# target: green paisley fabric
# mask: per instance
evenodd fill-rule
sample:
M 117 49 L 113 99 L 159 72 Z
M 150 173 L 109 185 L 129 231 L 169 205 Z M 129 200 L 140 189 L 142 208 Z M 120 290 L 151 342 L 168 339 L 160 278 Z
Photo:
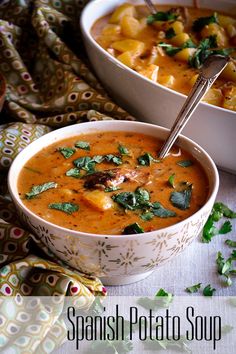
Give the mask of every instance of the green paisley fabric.
M 28 322 L 23 303 L 24 296 L 44 296 L 69 295 L 73 298 L 83 297 L 83 301 L 78 307 L 88 308 L 94 300 L 96 295 L 105 295 L 106 291 L 99 279 L 80 273 L 64 264 L 38 241 L 37 236 L 24 229 L 17 219 L 14 206 L 8 194 L 6 181 L 8 169 L 18 153 L 34 140 L 54 129 L 68 125 L 97 120 L 118 119 L 133 119 L 130 115 L 118 106 L 111 100 L 94 75 L 86 56 L 80 34 L 79 21 L 80 14 L 87 1 L 83 0 L 1 0 L 0 5 L 0 72 L 4 76 L 7 86 L 4 106 L 0 116 L 0 295 L 6 299 L 16 299 L 8 306 L 3 306 L 3 301 L 0 297 L 0 352 L 11 346 L 11 353 L 49 353 L 62 343 L 65 337 L 65 325 L 59 314 L 50 317 L 48 321 L 38 318 L 36 310 L 30 320 L 36 327 L 31 336 L 23 334 L 24 324 Z M 11 317 L 14 312 L 14 322 Z

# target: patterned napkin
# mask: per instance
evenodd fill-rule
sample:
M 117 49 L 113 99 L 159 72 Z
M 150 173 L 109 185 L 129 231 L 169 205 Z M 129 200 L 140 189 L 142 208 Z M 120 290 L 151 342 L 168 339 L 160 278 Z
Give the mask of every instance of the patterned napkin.
M 105 291 L 99 279 L 82 274 L 70 268 L 61 262 L 38 241 L 36 237 L 22 227 L 17 220 L 14 206 L 9 197 L 6 185 L 7 170 L 17 154 L 34 140 L 54 129 L 68 125 L 97 120 L 118 119 L 133 119 L 129 114 L 112 102 L 93 74 L 86 57 L 80 35 L 79 18 L 81 10 L 88 1 L 76 0 L 2 0 L 0 4 L 0 71 L 7 81 L 7 90 L 4 108 L 0 115 L 0 295 L 15 296 L 19 299 L 26 295 L 36 296 L 55 295 L 82 295 L 85 300 L 81 307 L 88 307 L 93 301 L 96 295 L 104 295 Z M 63 333 L 63 325 L 58 316 L 54 316 L 50 326 L 41 321 L 36 341 L 34 336 L 34 346 L 29 338 L 20 333 L 16 328 L 22 328 L 22 321 L 17 302 L 11 305 L 18 311 L 12 328 L 10 316 L 0 300 L 0 352 L 10 345 L 14 353 L 49 353 L 62 342 L 62 338 L 58 333 Z

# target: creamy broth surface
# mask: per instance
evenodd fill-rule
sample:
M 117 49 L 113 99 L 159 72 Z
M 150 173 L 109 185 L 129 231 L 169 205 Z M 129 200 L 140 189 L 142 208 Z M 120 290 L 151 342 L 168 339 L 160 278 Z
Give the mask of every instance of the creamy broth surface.
M 188 217 L 200 209 L 207 199 L 209 188 L 209 183 L 201 166 L 192 156 L 177 147 L 173 148 L 170 155 L 161 162 L 157 161 L 157 152 L 162 142 L 153 137 L 137 133 L 127 132 L 101 132 L 73 137 L 53 144 L 43 149 L 29 160 L 23 167 L 18 180 L 18 192 L 23 202 L 33 213 L 50 222 L 69 229 L 96 234 L 111 234 L 118 235 L 122 234 L 127 226 L 136 223 L 146 232 L 155 230 L 172 225 Z M 132 210 L 118 203 L 114 198 L 121 193 L 128 192 L 133 193 L 139 189 L 149 195 L 149 206 L 140 209 Z M 170 199 L 173 192 L 181 193 L 189 188 L 191 189 L 190 205 L 184 210 L 176 207 Z M 66 175 L 78 166 L 74 161 L 80 161 L 84 157 L 98 160 L 92 167 L 78 168 L 80 172 L 80 178 Z M 165 209 L 175 214 L 175 216 L 163 217 L 153 215 L 149 221 L 147 213 L 153 212 L 153 203 L 158 203 Z M 27 195 L 35 187 L 49 182 L 54 182 L 56 186 L 27 199 Z M 70 213 L 50 208 L 49 204 L 70 203 L 78 209 Z M 67 158 L 62 153 L 61 149 L 73 149 L 73 155 Z M 90 150 L 75 147 L 77 141 L 86 143 Z M 118 190 L 111 190 L 114 184 Z M 173 175 L 172 186 L 169 179 Z M 104 178 L 104 173 L 108 175 L 108 179 Z
M 162 85 L 187 95 L 190 91 L 196 80 L 200 69 L 189 64 L 190 59 L 197 51 L 201 42 L 204 45 L 206 39 L 215 37 L 216 44 L 211 45 L 211 49 L 218 50 L 232 48 L 230 55 L 234 58 L 214 84 L 207 94 L 204 99 L 208 103 L 236 111 L 236 18 L 225 14 L 217 13 L 217 23 L 210 23 L 204 26 L 198 31 L 193 31 L 193 24 L 197 19 L 214 16 L 214 10 L 189 7 L 185 7 L 185 10 L 177 5 L 158 5 L 158 11 L 162 12 L 166 12 L 172 9 L 183 9 L 177 10 L 180 14 L 175 20 L 165 21 L 155 21 L 151 24 L 147 24 L 147 19 L 149 14 L 148 9 L 144 6 L 133 6 L 134 10 L 127 8 L 122 9 L 114 16 L 115 11 L 111 14 L 99 19 L 92 27 L 91 34 L 99 44 L 113 56 L 127 66 L 144 76 Z M 167 54 L 165 47 L 161 47 L 162 43 L 168 44 L 175 48 L 183 48 L 179 52 L 174 55 Z M 137 42 L 136 43 L 120 43 L 126 39 Z M 195 44 L 195 48 L 189 47 L 189 39 Z

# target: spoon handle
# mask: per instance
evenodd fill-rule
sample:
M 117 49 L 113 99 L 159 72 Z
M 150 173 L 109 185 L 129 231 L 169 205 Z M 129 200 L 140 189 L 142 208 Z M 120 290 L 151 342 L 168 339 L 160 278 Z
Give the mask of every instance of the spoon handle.
M 181 132 L 187 123 L 200 102 L 201 99 L 212 85 L 227 64 L 229 59 L 225 57 L 219 55 L 215 55 L 210 57 L 206 60 L 196 82 L 191 91 L 179 113 L 175 122 L 172 128 L 168 137 L 161 148 L 157 156 L 162 159 L 167 155 L 170 149 Z
M 157 11 L 153 3 L 152 4 L 152 0 L 144 0 L 146 4 L 149 9 L 149 11 L 152 13 L 150 14 L 155 14 Z

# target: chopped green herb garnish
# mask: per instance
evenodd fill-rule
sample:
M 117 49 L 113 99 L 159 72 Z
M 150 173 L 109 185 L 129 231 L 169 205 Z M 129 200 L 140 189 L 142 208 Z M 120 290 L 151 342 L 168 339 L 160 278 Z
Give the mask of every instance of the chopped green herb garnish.
M 172 353 L 175 350 L 182 353 L 185 352 L 191 354 L 192 352 L 188 345 L 189 341 L 187 340 L 185 336 L 181 336 L 179 340 L 177 342 L 174 338 L 170 338 L 168 335 L 168 338 L 161 339 L 149 338 L 145 339 L 144 344 L 144 352 L 147 351 L 147 352 L 152 351 L 158 352 L 164 350 L 168 351 Z
M 87 156 L 83 157 L 81 157 L 73 161 L 74 164 L 79 170 L 82 169 L 88 173 L 93 173 L 95 170 L 95 165 L 96 161 L 92 158 Z
M 121 165 L 122 164 L 122 160 L 120 156 L 118 156 L 111 154 L 106 154 L 108 155 L 104 155 L 104 160 L 108 162 L 111 162 L 117 165 Z
M 161 288 L 156 294 L 154 298 L 145 297 L 143 298 L 138 299 L 138 304 L 148 310 L 156 310 L 159 308 L 168 308 L 170 304 L 173 300 L 173 294 L 167 292 L 163 289 Z
M 201 288 L 201 284 L 203 283 L 200 283 L 196 284 L 192 286 L 188 287 L 184 290 L 186 290 L 186 292 L 190 293 L 194 293 L 199 292 L 197 291 Z
M 129 155 L 129 151 L 128 148 L 124 147 L 126 146 L 120 145 L 119 144 L 118 149 L 121 155 Z
M 57 149 L 59 150 L 58 151 L 64 156 L 64 158 L 68 159 L 69 158 L 75 153 L 75 149 L 68 147 L 61 147 Z
M 162 12 L 160 11 L 156 13 L 148 16 L 147 19 L 147 24 L 152 24 L 156 21 L 168 21 L 175 20 L 178 16 L 178 15 L 170 11 Z
M 174 172 L 170 177 L 169 176 L 168 182 L 171 187 L 175 188 L 174 184 L 175 174 Z
M 68 202 L 65 202 L 61 203 L 52 203 L 47 206 L 51 209 L 54 209 L 65 212 L 65 213 L 70 214 L 79 210 L 79 206 L 73 203 Z
M 224 234 L 228 233 L 232 231 L 232 225 L 230 221 L 228 221 L 224 222 L 224 223 L 219 230 L 219 234 Z
M 235 275 L 235 269 L 234 271 L 232 262 L 236 260 L 234 253 L 232 253 L 230 257 L 226 260 L 223 257 L 221 252 L 218 252 L 217 255 L 216 261 L 218 273 L 226 278 L 226 282 L 229 287 L 232 283 L 232 279 L 231 281 L 230 275 Z
M 223 217 L 222 216 L 229 218 L 236 218 L 236 212 L 232 211 L 229 207 L 222 203 L 220 202 L 218 202 L 214 204 L 214 212 L 218 212 L 220 214 L 219 217 Z
M 132 210 L 143 209 L 150 206 L 152 204 L 149 202 L 150 198 L 149 192 L 144 189 L 140 188 L 136 188 L 135 192 L 122 192 L 113 196 L 112 197 L 113 200 L 121 206 L 128 210 Z
M 213 23 L 218 23 L 217 16 L 217 15 L 215 12 L 212 16 L 206 17 L 201 17 L 197 19 L 193 22 L 192 29 L 195 32 L 200 32 L 205 26 L 210 24 Z
M 229 246 L 231 247 L 235 247 L 236 249 L 236 241 L 235 241 L 228 239 L 224 242 Z
M 31 188 L 30 192 L 26 193 L 26 199 L 31 199 L 44 192 L 50 189 L 55 188 L 57 187 L 57 183 L 53 182 L 47 182 L 45 183 L 40 185 L 36 185 Z
M 174 206 L 182 210 L 185 210 L 189 208 L 190 206 L 191 197 L 192 193 L 192 185 L 189 185 L 185 190 L 178 192 L 175 191 L 171 193 L 170 198 L 170 200 Z
M 132 223 L 134 224 L 131 224 L 125 227 L 122 233 L 123 234 L 125 235 L 134 234 L 144 233 L 144 231 L 142 227 L 137 223 Z
M 140 218 L 145 221 L 151 221 L 149 220 L 153 219 L 154 215 L 152 212 L 147 212 L 145 213 L 140 215 Z
M 169 28 L 166 32 L 165 35 L 167 39 L 170 39 L 174 37 L 175 36 L 176 36 L 175 30 L 173 28 Z
M 138 157 L 137 161 L 138 160 L 139 165 L 146 166 L 150 166 L 152 162 L 160 162 L 160 160 L 155 159 L 151 154 L 147 153 L 145 153 L 145 154 L 139 157 Z
M 172 56 L 173 56 L 183 49 L 188 48 L 196 48 L 196 46 L 194 42 L 190 39 L 189 39 L 180 47 L 176 47 L 168 43 L 161 42 L 157 45 L 160 47 L 164 48 L 167 55 Z
M 154 215 L 162 218 L 175 217 L 176 215 L 177 214 L 173 211 L 167 209 L 162 206 L 159 202 L 154 202 L 156 203 L 153 203 L 151 208 L 152 212 Z
M 210 284 L 206 286 L 203 290 L 203 295 L 206 296 L 212 296 L 213 294 L 216 290 L 215 288 L 212 288 Z
M 88 150 L 89 152 L 90 148 L 90 144 L 87 142 L 83 141 L 79 141 L 75 143 L 75 147 L 78 148 L 85 150 Z
M 177 162 L 177 166 L 178 165 L 182 167 L 189 167 L 193 165 L 193 162 L 190 160 L 185 160 Z
M 80 170 L 77 168 L 71 168 L 70 170 L 66 171 L 66 176 L 70 177 L 81 178 Z
M 106 192 L 111 192 L 116 191 L 122 189 L 120 187 L 116 186 L 111 186 L 113 187 L 108 187 L 103 190 Z

